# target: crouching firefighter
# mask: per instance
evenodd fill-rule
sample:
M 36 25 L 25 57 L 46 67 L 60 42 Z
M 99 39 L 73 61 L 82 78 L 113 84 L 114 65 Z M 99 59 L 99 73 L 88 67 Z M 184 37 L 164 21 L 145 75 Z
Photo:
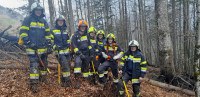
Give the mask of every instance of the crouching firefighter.
M 98 53 L 100 53 L 98 47 L 96 40 L 96 36 L 95 36 L 97 32 L 97 31 L 94 27 L 90 27 L 88 31 L 89 36 L 90 40 L 90 44 L 92 47 L 91 51 L 95 53 L 90 53 L 90 59 L 91 57 L 90 66 L 90 72 L 89 76 L 91 85 L 97 84 L 95 82 L 96 75 L 98 77 L 97 73 L 99 72 L 97 72 L 98 66 L 100 64 L 97 63 L 98 59 Z
M 75 88 L 80 88 L 81 82 L 80 84 L 81 77 L 81 73 L 82 71 L 83 79 L 84 79 L 88 80 L 89 74 L 89 69 L 90 57 L 90 53 L 92 52 L 91 50 L 92 48 L 90 44 L 90 39 L 89 39 L 87 31 L 88 25 L 86 21 L 83 20 L 79 22 L 78 27 L 78 31 L 73 35 L 72 40 L 72 46 L 74 50 L 75 56 L 75 64 L 74 68 L 75 80 L 76 78 L 75 83 L 76 83 Z
M 69 87 L 71 86 L 70 75 L 70 39 L 67 28 L 66 24 L 66 20 L 65 20 L 64 16 L 60 15 L 59 14 L 56 18 L 55 24 L 56 23 L 54 28 L 51 31 L 51 32 L 53 36 L 54 45 L 53 48 L 55 51 L 56 57 L 59 63 L 58 65 L 62 65 L 57 67 L 60 69 L 61 66 L 62 76 L 61 78 L 62 78 L 61 82 L 62 80 L 61 86 L 65 87 Z M 60 71 L 59 69 L 58 73 Z
M 99 66 L 98 71 L 99 75 L 99 79 L 100 83 L 104 84 L 106 81 L 106 79 L 104 75 L 104 71 L 108 68 L 110 67 L 111 68 L 114 79 L 114 85 L 116 86 L 118 83 L 118 59 L 122 57 L 123 56 L 123 52 L 120 48 L 119 45 L 117 45 L 115 41 L 115 37 L 114 34 L 108 34 L 106 38 L 106 45 L 104 45 L 104 48 L 102 52 L 102 56 L 107 60 L 104 63 Z
M 37 3 L 33 3 L 31 7 L 31 15 L 25 18 L 22 24 L 22 26 L 20 30 L 20 37 L 26 47 L 26 51 L 28 55 L 30 62 L 30 80 L 31 90 L 34 92 L 38 92 L 38 88 L 37 90 L 39 79 L 41 80 L 39 81 L 45 81 L 46 83 L 47 67 L 47 46 L 48 48 L 51 44 L 51 41 L 50 30 L 46 21 L 43 17 L 45 16 L 44 13 L 44 9 L 41 4 Z
M 96 64 L 100 64 L 99 65 L 103 63 L 105 60 L 102 55 L 101 52 L 103 51 L 104 47 L 104 46 L 106 43 L 105 36 L 105 32 L 103 30 L 99 30 L 97 34 L 97 41 L 99 52 L 97 57 L 98 61 L 97 60 L 98 63 Z M 104 75 L 106 79 L 107 77 L 108 71 L 108 67 L 104 72 Z
M 124 83 L 123 83 L 124 81 L 126 85 L 130 79 L 131 82 L 132 80 L 132 84 L 134 95 L 133 93 L 134 97 L 140 97 L 140 83 L 141 83 L 143 79 L 147 69 L 146 66 L 147 62 L 145 60 L 144 56 L 141 52 L 138 47 L 139 47 L 139 43 L 135 40 L 133 40 L 129 42 L 129 49 L 124 55 L 124 57 L 122 57 L 122 62 L 120 62 L 120 66 L 119 71 L 120 75 L 122 72 L 122 77 L 119 82 L 119 92 L 120 96 L 124 96 L 125 91 L 124 90 L 125 86 L 124 88 Z

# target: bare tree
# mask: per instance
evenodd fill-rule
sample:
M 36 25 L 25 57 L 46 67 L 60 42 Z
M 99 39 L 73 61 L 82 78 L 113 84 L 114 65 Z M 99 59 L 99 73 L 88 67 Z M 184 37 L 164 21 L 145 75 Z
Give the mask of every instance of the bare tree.
M 49 9 L 50 17 L 50 22 L 52 28 L 54 26 L 55 16 L 55 12 L 53 0 L 48 0 Z
M 194 74 L 196 81 L 196 92 L 195 90 L 196 94 L 196 97 L 200 97 L 200 56 L 199 58 L 200 54 L 200 0 L 196 0 L 197 2 L 196 6 L 197 4 L 197 23 L 195 24 L 197 24 L 196 28 L 197 26 L 195 41 L 196 39 L 195 46 L 195 58 L 194 63 L 195 63 L 193 67 L 194 67 L 194 72 L 195 76 Z
M 168 82 L 172 80 L 170 79 L 172 79 L 174 75 L 173 76 L 174 71 L 173 54 L 171 38 L 170 37 L 169 24 L 168 17 L 167 2 L 169 1 L 165 0 L 155 0 L 155 10 L 156 14 L 157 30 L 158 31 L 157 33 L 159 34 L 158 38 L 159 44 L 158 48 L 159 52 L 159 59 L 160 63 L 161 75 L 167 76 L 165 77 L 167 78 L 166 81 Z

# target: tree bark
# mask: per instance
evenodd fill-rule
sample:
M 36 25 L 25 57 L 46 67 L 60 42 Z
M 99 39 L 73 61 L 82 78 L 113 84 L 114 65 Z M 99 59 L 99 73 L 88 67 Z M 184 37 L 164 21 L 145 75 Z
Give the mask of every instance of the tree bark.
M 71 34 L 75 32 L 74 25 L 74 21 L 73 23 L 74 18 L 72 6 L 72 4 L 71 0 L 68 0 L 69 8 L 69 16 L 70 20 L 69 18 L 70 22 L 69 20 L 70 26 L 70 32 Z
M 50 20 L 51 26 L 50 24 L 51 28 L 54 27 L 55 15 L 55 11 L 54 7 L 53 0 L 48 0 L 49 10 L 50 16 Z
M 159 36 L 158 44 L 159 44 L 158 48 L 159 52 L 159 58 L 161 73 L 162 76 L 163 74 L 166 78 L 166 82 L 170 82 L 172 79 L 174 75 L 173 76 L 174 70 L 173 55 L 172 44 L 170 36 L 169 25 L 168 17 L 167 4 L 168 1 L 166 0 L 155 0 L 155 9 L 156 15 L 157 29 L 157 33 L 159 34 L 158 38 Z
M 197 21 L 196 25 L 197 23 L 196 28 L 197 26 L 196 33 L 195 37 L 196 35 L 195 40 L 195 55 L 194 58 L 195 56 L 194 61 L 194 67 L 193 65 L 194 71 L 194 75 L 196 82 L 195 87 L 196 85 L 196 92 L 195 90 L 196 97 L 200 97 L 200 56 L 199 58 L 200 54 L 200 0 L 196 0 L 197 2 L 197 7 L 196 5 L 197 9 Z

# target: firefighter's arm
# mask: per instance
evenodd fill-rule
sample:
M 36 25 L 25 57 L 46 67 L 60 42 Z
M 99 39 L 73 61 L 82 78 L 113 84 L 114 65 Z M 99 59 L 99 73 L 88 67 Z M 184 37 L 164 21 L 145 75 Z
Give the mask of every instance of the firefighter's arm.
M 77 46 L 77 39 L 76 35 L 73 35 L 72 38 L 71 43 L 72 41 L 72 46 L 75 53 L 77 53 L 79 50 Z
M 24 43 L 26 46 L 30 40 L 29 39 L 28 33 L 29 33 L 30 26 L 29 21 L 30 21 L 28 17 L 27 16 L 24 20 L 20 29 L 20 38 Z M 22 42 L 22 44 L 23 44 L 23 43 Z
M 117 52 L 120 52 L 112 58 L 115 60 L 122 58 L 124 53 L 118 45 Z
M 147 66 L 147 62 L 144 57 L 142 54 L 140 66 L 141 68 L 141 73 L 140 77 L 144 78 L 145 74 L 146 74 Z
M 46 21 L 45 22 L 44 24 L 45 28 L 45 37 L 47 41 L 50 41 L 52 36 L 51 37 L 51 33 L 48 25 Z

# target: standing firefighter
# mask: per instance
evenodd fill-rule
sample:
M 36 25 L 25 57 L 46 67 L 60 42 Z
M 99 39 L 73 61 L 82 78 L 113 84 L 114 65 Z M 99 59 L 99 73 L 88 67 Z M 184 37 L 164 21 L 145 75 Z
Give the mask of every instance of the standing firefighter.
M 100 52 L 98 58 L 98 63 L 99 65 L 103 63 L 105 60 L 102 55 L 101 52 L 103 51 L 104 47 L 104 46 L 106 43 L 105 36 L 105 32 L 103 30 L 99 30 L 97 34 L 97 41 L 99 52 Z M 104 72 L 104 76 L 107 78 L 108 71 L 108 67 Z
M 120 69 L 119 73 L 121 74 L 123 70 L 123 74 L 122 78 L 119 83 L 119 90 L 120 90 L 119 92 L 121 96 L 124 96 L 124 86 L 123 81 L 127 84 L 130 79 L 132 81 L 132 85 L 134 94 L 133 93 L 134 97 L 140 97 L 140 84 L 143 79 L 147 69 L 146 67 L 146 63 L 147 63 L 145 60 L 144 56 L 138 48 L 139 47 L 139 43 L 135 40 L 133 40 L 129 42 L 129 50 L 125 53 L 123 59 L 122 57 L 122 62 L 120 64 Z
M 22 24 L 22 26 L 20 30 L 20 37 L 24 43 L 24 44 L 26 47 L 26 51 L 28 55 L 30 62 L 30 79 L 31 89 L 33 92 L 37 92 L 39 90 L 37 90 L 39 79 L 41 80 L 39 81 L 44 81 L 46 80 L 47 70 L 47 47 L 49 47 L 51 45 L 50 30 L 46 21 L 43 17 L 45 16 L 44 13 L 44 9 L 41 4 L 37 3 L 33 3 L 31 7 L 31 15 L 25 18 Z M 43 62 L 44 64 L 41 63 Z
M 116 86 L 118 83 L 118 59 L 122 57 L 123 55 L 123 53 L 119 46 L 120 45 L 117 45 L 115 41 L 115 37 L 114 34 L 108 34 L 106 38 L 106 45 L 104 45 L 104 50 L 103 48 L 102 56 L 107 60 L 104 63 L 99 66 L 98 70 L 100 83 L 104 84 L 106 81 L 106 79 L 104 75 L 104 71 L 109 67 L 111 68 L 114 79 L 114 85 Z
M 88 79 L 89 75 L 89 67 L 90 59 L 90 55 L 92 52 L 92 48 L 90 44 L 90 39 L 89 39 L 87 31 L 88 25 L 86 21 L 83 20 L 79 22 L 78 27 L 78 31 L 73 35 L 72 40 L 72 44 L 75 54 L 75 62 L 74 71 L 76 82 L 75 88 L 80 88 L 81 82 L 80 84 L 81 70 L 83 74 L 83 76 L 84 79 Z
M 60 65 L 61 65 L 62 75 L 62 85 L 63 87 L 67 87 L 71 86 L 70 75 L 70 38 L 67 30 L 66 21 L 64 17 L 65 16 L 60 15 L 59 14 L 56 18 L 55 24 L 56 23 L 55 27 L 51 30 L 51 32 L 53 36 L 54 45 L 53 47 L 55 51 L 55 53 Z
M 91 60 L 90 65 L 90 75 L 89 73 L 90 77 L 91 84 L 95 84 L 95 77 L 97 73 L 98 65 L 100 64 L 97 64 L 98 56 L 96 56 L 99 52 L 98 46 L 96 40 L 96 36 L 95 36 L 97 32 L 97 31 L 94 27 L 90 27 L 88 31 L 90 40 L 90 45 L 91 43 L 92 49 L 91 48 L 92 52 L 96 52 L 95 53 L 91 53 L 90 56 Z

